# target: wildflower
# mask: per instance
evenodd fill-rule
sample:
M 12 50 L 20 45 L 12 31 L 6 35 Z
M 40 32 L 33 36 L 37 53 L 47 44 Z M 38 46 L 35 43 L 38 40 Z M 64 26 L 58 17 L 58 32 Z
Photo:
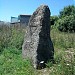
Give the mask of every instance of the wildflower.
M 68 67 L 70 64 L 67 64 Z

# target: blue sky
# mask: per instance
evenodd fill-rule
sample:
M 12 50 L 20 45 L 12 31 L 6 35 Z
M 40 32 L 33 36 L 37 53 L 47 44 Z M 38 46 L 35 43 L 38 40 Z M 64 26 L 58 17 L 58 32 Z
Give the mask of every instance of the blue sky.
M 42 4 L 44 4 L 48 5 L 51 11 L 51 15 L 58 15 L 60 10 L 64 8 L 64 6 L 72 5 L 73 4 L 74 6 L 75 0 L 0 0 L 0 20 L 5 21 L 10 21 L 11 16 L 15 16 L 16 17 L 21 14 L 32 14 L 36 9 L 36 8 Z

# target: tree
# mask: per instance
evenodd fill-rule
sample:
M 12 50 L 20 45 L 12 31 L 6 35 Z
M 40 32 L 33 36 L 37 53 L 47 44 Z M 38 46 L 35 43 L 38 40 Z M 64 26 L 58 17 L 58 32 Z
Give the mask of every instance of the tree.
M 58 20 L 58 26 L 59 24 L 58 28 L 60 31 L 69 32 L 75 32 L 75 16 L 71 15 L 70 16 L 66 16 L 61 19 Z
M 57 20 L 58 20 L 58 16 L 51 16 L 50 19 L 51 25 L 54 25 Z
M 65 8 L 61 11 L 60 12 L 59 19 L 56 24 L 58 24 L 58 30 L 66 32 L 75 32 L 75 6 L 72 5 L 72 6 L 63 7 Z
M 70 6 L 63 7 L 65 8 L 61 10 L 60 13 L 59 17 L 61 18 L 66 16 L 73 15 L 75 14 L 75 6 L 73 5 L 68 5 Z

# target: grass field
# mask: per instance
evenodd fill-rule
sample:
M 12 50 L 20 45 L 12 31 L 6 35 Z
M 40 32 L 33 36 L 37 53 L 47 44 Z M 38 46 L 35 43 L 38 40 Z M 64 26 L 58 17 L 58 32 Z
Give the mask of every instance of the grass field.
M 54 46 L 54 51 L 55 49 L 54 56 L 55 62 L 54 64 L 50 62 L 49 61 L 46 65 L 46 68 L 41 70 L 37 70 L 33 68 L 31 63 L 30 60 L 26 59 L 23 59 L 22 56 L 22 50 L 21 45 L 22 47 L 25 31 L 25 29 L 23 28 L 18 27 L 20 26 L 10 26 L 12 27 L 6 26 L 0 26 L 0 75 L 75 75 L 75 33 L 69 33 L 59 32 L 56 27 L 52 27 L 51 30 L 51 36 Z

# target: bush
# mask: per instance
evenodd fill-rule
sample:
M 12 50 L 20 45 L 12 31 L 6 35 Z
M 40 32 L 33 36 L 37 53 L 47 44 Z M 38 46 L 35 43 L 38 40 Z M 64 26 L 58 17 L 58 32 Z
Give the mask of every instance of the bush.
M 66 16 L 58 20 L 58 30 L 66 32 L 75 32 L 75 16 L 73 15 L 69 15 L 71 16 Z
M 61 18 L 67 16 L 74 15 L 75 13 L 75 6 L 74 5 L 70 5 L 65 7 L 63 7 L 65 8 L 61 10 L 60 13 L 59 17 Z
M 60 11 L 58 22 L 57 20 L 55 23 L 56 27 L 57 25 L 58 30 L 65 32 L 75 32 L 75 6 L 74 5 L 71 5 L 64 7 L 65 8 Z
M 51 25 L 54 25 L 57 20 L 58 20 L 58 16 L 51 16 L 50 19 Z

